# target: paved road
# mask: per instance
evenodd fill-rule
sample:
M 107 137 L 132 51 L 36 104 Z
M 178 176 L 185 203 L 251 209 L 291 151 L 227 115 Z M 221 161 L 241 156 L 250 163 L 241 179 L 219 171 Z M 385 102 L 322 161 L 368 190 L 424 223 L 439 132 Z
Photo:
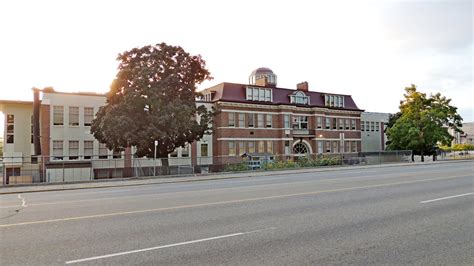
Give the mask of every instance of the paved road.
M 365 169 L 342 169 L 337 171 L 288 175 L 280 175 L 186 183 L 153 185 L 117 188 L 16 194 L 0 196 L 0 259 L 2 265 L 103 264 L 111 265 L 124 264 L 154 265 L 191 264 L 273 265 L 278 264 L 423 264 L 472 265 L 474 261 L 474 163 L 470 162 Z

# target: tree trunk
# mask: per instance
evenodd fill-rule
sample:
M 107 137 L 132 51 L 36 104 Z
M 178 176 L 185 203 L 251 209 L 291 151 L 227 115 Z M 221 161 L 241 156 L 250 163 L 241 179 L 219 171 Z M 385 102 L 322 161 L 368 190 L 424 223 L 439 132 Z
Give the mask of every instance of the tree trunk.
M 415 161 L 414 158 L 415 154 L 414 156 L 414 151 L 412 151 L 411 157 L 411 161 L 414 162 Z
M 424 155 L 422 150 L 421 153 L 421 162 L 424 162 Z
M 168 157 L 164 157 L 162 158 L 161 159 L 161 172 L 160 170 L 161 175 L 168 175 L 169 173 L 169 161 Z

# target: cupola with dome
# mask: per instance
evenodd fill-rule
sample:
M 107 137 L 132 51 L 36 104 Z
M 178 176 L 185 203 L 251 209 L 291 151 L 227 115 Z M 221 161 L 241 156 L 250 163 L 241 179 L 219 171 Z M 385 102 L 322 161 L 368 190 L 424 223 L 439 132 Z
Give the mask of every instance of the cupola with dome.
M 261 68 L 258 68 L 253 71 L 252 72 L 249 77 L 249 84 L 252 85 L 276 87 L 277 83 L 277 75 L 269 68 L 263 67 L 259 67 Z

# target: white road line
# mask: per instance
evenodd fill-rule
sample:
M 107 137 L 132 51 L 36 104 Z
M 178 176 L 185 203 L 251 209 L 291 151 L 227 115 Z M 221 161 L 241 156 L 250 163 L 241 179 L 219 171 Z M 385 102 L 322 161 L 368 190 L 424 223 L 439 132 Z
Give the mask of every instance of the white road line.
M 465 196 L 472 195 L 474 194 L 474 192 L 472 192 L 468 193 L 462 194 L 451 196 L 440 198 L 429 200 L 419 202 L 421 203 L 428 203 L 442 200 L 454 198 Z
M 22 197 L 21 194 L 18 194 L 18 199 L 21 199 L 22 200 L 22 204 L 21 207 L 24 208 L 28 206 L 26 206 L 26 202 L 25 198 Z
M 66 264 L 71 264 L 101 259 L 125 255 L 142 252 L 161 249 L 191 244 L 208 241 L 244 235 L 269 230 L 273 230 L 276 228 L 273 227 L 257 230 L 245 232 L 241 232 L 237 233 L 213 237 L 201 239 L 189 241 L 177 243 L 165 245 L 153 247 L 141 249 L 129 251 L 110 254 L 75 260 L 67 261 Z

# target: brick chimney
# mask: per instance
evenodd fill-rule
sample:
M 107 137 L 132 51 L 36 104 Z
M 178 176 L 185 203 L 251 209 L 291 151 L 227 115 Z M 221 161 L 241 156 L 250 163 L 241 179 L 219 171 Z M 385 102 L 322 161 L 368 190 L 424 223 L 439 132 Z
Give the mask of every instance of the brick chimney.
M 261 76 L 255 81 L 255 85 L 260 86 L 267 87 L 268 85 L 268 81 L 266 76 Z
M 297 90 L 300 91 L 308 92 L 309 88 L 308 83 L 307 81 L 299 83 L 297 85 Z

